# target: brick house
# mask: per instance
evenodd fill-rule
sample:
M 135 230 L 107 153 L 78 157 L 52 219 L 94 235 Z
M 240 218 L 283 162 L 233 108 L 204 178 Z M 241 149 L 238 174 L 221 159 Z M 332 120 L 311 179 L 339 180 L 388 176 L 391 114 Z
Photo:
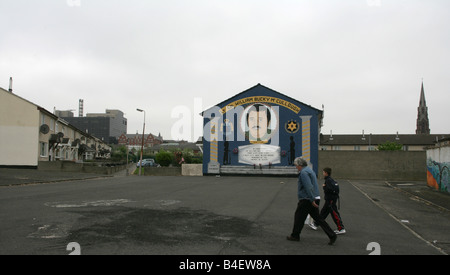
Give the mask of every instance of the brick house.
M 141 147 L 142 143 L 142 134 L 137 133 L 135 134 L 122 134 L 118 139 L 118 144 L 121 145 L 128 145 L 132 148 L 136 148 L 137 149 Z M 163 139 L 161 135 L 156 136 L 152 134 L 146 134 L 148 135 L 144 135 L 144 147 L 152 147 L 163 143 Z

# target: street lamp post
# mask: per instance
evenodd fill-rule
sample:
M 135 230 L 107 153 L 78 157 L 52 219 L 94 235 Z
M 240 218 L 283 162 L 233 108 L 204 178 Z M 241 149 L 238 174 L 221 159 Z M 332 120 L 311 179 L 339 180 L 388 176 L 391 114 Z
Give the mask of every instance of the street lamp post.
M 143 130 L 142 139 L 141 150 L 140 159 L 139 172 L 139 176 L 141 176 L 142 165 L 143 155 L 144 140 L 145 136 L 145 117 L 146 115 L 145 110 L 139 109 L 136 110 L 139 112 L 143 112 L 144 114 L 144 116 Z

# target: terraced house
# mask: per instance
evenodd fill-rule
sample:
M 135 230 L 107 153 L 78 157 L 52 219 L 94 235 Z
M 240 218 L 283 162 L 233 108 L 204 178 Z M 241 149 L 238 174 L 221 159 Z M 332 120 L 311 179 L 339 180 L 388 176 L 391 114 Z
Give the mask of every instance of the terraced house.
M 0 167 L 37 167 L 40 161 L 52 161 L 63 160 L 75 162 L 85 160 L 97 158 L 108 158 L 110 155 L 111 148 L 101 140 L 86 133 L 78 129 L 59 117 L 39 106 L 13 93 L 11 89 L 7 90 L 0 88 Z

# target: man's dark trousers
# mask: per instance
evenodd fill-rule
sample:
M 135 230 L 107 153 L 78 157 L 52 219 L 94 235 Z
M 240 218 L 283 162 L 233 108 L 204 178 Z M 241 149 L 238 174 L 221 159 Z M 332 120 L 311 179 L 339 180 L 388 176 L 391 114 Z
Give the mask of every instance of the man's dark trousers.
M 330 239 L 336 235 L 326 221 L 321 217 L 319 213 L 319 209 L 313 206 L 310 200 L 304 199 L 306 200 L 300 200 L 298 203 L 297 209 L 295 213 L 294 227 L 291 236 L 295 238 L 300 238 L 300 234 L 303 228 L 306 219 L 308 214 L 315 220 L 316 224 L 320 226 L 324 231 Z M 315 203 L 319 204 L 320 200 Z

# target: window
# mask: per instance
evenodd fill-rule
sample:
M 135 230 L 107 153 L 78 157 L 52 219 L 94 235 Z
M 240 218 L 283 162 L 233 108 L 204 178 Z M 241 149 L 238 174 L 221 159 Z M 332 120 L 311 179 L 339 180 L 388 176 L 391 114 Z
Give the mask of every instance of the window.
M 43 157 L 47 157 L 48 155 L 48 143 L 42 142 L 40 142 L 40 156 Z
M 354 151 L 360 151 L 361 150 L 361 146 L 354 146 Z

